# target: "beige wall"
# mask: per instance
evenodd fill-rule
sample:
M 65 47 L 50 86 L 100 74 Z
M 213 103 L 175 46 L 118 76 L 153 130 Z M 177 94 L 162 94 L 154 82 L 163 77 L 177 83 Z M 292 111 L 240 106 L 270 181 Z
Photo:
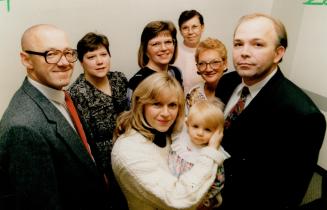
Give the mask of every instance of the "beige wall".
M 222 40 L 229 48 L 231 47 L 232 33 L 235 23 L 239 16 L 250 12 L 259 11 L 269 13 L 271 9 L 272 0 L 253 0 L 249 1 L 239 0 L 230 1 L 216 0 L 128 0 L 58 0 L 54 1 L 50 0 L 26 0 L 24 1 L 10 0 L 11 6 L 11 10 L 7 13 L 4 1 L 0 1 L 0 69 L 1 73 L 0 82 L 0 118 L 3 113 L 16 89 L 20 86 L 25 75 L 25 70 L 22 65 L 19 58 L 20 42 L 20 38 L 24 30 L 31 25 L 41 23 L 49 23 L 57 25 L 67 31 L 71 38 L 73 46 L 76 46 L 77 41 L 86 33 L 90 31 L 95 31 L 106 34 L 110 39 L 112 55 L 112 70 L 116 70 L 124 72 L 128 78 L 138 70 L 137 61 L 137 51 L 141 32 L 146 23 L 152 20 L 158 20 L 160 19 L 171 20 L 177 25 L 178 16 L 184 9 L 196 9 L 203 14 L 206 26 L 206 30 L 204 36 L 212 36 Z M 73 80 L 82 71 L 78 62 L 76 66 Z
M 284 60 L 282 64 L 283 72 L 294 82 L 306 91 L 321 109 L 327 120 L 327 87 L 326 83 L 327 79 L 327 61 L 326 57 L 327 53 L 327 29 L 326 25 L 327 15 L 327 5 L 304 5 L 303 2 L 296 0 L 275 0 L 273 4 L 272 15 L 279 17 L 285 24 L 288 32 L 289 46 Z M 318 165 L 327 170 L 327 135 L 326 133 L 324 142 L 320 152 Z M 316 0 L 312 2 L 319 3 L 324 2 L 321 0 Z

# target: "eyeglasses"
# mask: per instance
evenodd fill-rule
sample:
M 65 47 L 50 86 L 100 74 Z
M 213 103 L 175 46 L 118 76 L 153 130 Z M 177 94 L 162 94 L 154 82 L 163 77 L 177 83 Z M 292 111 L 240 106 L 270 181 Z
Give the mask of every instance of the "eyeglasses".
M 202 71 L 206 70 L 207 66 L 207 65 L 211 65 L 209 66 L 213 69 L 217 69 L 222 65 L 223 61 L 215 60 L 213 60 L 209 62 L 200 62 L 196 64 L 198 69 L 201 71 Z
M 167 40 L 163 42 L 158 42 L 160 41 L 152 43 L 149 42 L 149 45 L 155 49 L 159 49 L 163 46 L 168 47 L 166 48 L 170 48 L 174 46 L 175 42 L 174 40 Z
M 50 50 L 43 52 L 37 52 L 28 50 L 24 51 L 29 54 L 43 56 L 48 64 L 56 64 L 59 62 L 63 55 L 64 55 L 66 59 L 69 63 L 73 63 L 77 61 L 77 51 L 73 49 L 68 49 L 63 51 L 57 50 Z
M 191 25 L 193 26 L 188 27 L 190 26 L 183 26 L 181 29 L 182 32 L 185 33 L 189 31 L 198 31 L 200 29 L 201 25 Z

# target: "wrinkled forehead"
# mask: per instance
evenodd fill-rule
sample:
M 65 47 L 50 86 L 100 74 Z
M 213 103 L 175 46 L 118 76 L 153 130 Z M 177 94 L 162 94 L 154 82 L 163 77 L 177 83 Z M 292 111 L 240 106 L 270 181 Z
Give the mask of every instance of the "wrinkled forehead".
M 239 24 L 235 30 L 234 35 L 234 39 L 249 38 L 267 38 L 268 34 L 272 36 L 277 39 L 277 33 L 275 29 L 274 24 L 270 19 L 263 17 L 257 17 L 250 19 L 246 19 L 239 23 Z
M 22 48 L 24 49 L 43 51 L 51 49 L 57 49 L 62 50 L 70 47 L 69 41 L 67 36 L 65 32 L 57 28 L 50 26 L 44 25 L 46 26 L 41 26 L 34 28 L 31 29 L 24 34 L 22 40 Z

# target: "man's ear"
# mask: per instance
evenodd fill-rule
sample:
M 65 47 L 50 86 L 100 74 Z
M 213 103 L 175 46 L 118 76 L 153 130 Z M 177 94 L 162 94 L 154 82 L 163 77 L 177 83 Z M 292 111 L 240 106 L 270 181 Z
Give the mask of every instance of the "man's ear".
M 23 52 L 20 52 L 20 56 L 22 64 L 28 69 L 32 69 L 33 67 L 33 65 L 29 55 L 25 52 L 21 51 Z
M 279 63 L 282 58 L 284 55 L 286 50 L 285 49 L 283 46 L 278 46 L 276 49 L 276 55 L 274 61 L 275 63 Z

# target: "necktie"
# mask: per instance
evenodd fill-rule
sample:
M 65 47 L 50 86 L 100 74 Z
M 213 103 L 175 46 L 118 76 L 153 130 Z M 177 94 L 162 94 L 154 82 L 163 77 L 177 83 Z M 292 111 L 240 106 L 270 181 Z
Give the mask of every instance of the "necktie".
M 70 114 L 72 120 L 78 133 L 81 138 L 82 142 L 83 143 L 85 147 L 92 159 L 94 159 L 93 158 L 89 145 L 88 145 L 86 136 L 84 131 L 80 120 L 77 112 L 74 105 L 72 100 L 68 93 L 65 90 L 65 100 L 67 108 Z
M 246 98 L 249 93 L 249 91 L 248 87 L 244 86 L 242 90 L 241 95 L 238 101 L 231 110 L 227 116 L 225 120 L 224 127 L 226 129 L 228 129 L 229 128 L 231 124 L 243 110 L 245 105 Z
M 89 154 L 93 161 L 94 161 L 94 159 L 89 146 L 87 142 L 87 139 L 83 128 L 77 112 L 72 100 L 68 93 L 65 90 L 65 99 L 66 105 L 71 117 L 76 129 L 78 133 L 81 138 L 82 142 L 84 145 Z M 109 181 L 106 175 L 104 173 L 103 175 L 107 190 L 108 190 L 109 186 Z

